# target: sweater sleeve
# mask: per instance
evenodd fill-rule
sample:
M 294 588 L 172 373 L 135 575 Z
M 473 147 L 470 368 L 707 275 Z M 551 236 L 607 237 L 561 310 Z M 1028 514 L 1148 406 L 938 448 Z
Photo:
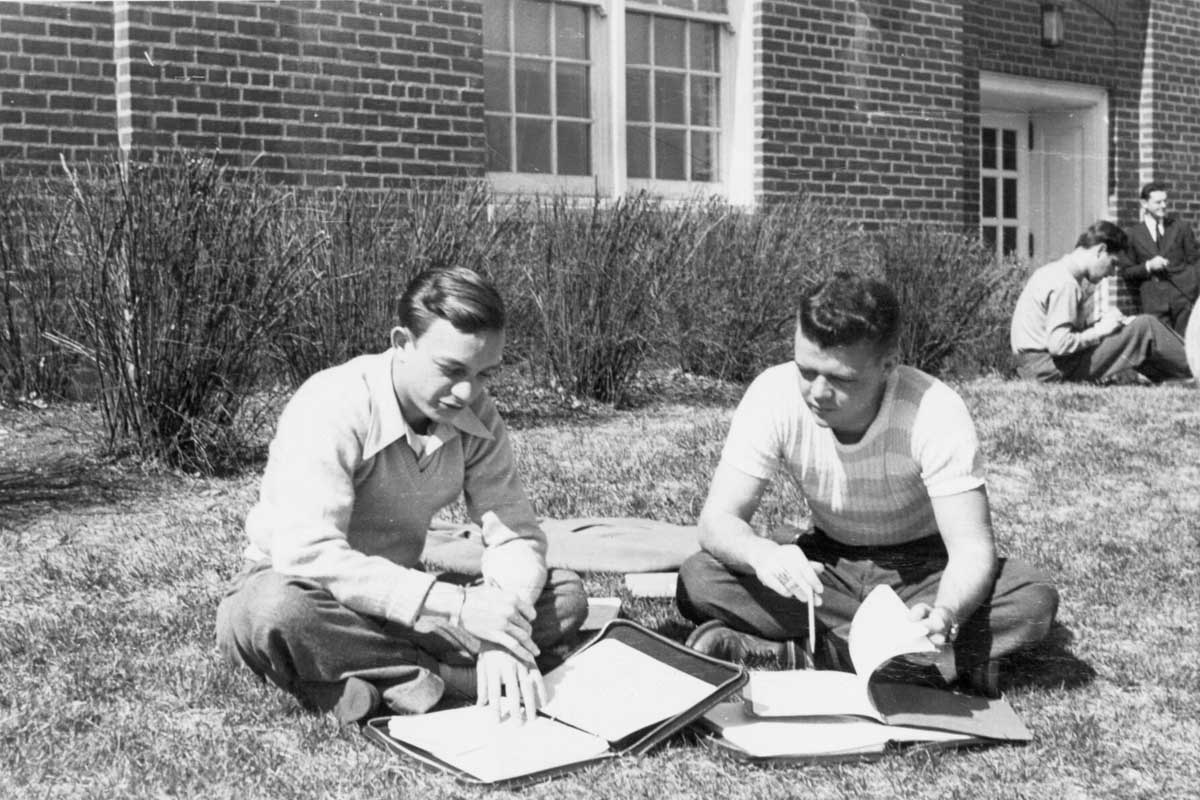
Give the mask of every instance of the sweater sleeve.
M 466 436 L 464 443 L 465 472 L 464 481 L 464 497 L 470 517 L 481 525 L 485 549 L 482 560 L 482 571 L 485 579 L 533 603 L 542 591 L 547 574 L 545 561 L 546 537 L 539 525 L 518 473 L 508 431 L 491 398 L 484 393 L 476 405 L 476 413 L 480 421 L 492 433 L 492 438 Z
M 430 574 L 352 549 L 347 536 L 355 501 L 354 473 L 362 464 L 363 441 L 369 418 L 369 399 L 362 381 L 352 384 L 328 370 L 307 381 L 283 411 L 271 446 L 258 501 L 247 518 L 246 526 L 253 548 L 269 557 L 273 568 L 280 573 L 310 579 L 325 588 L 340 603 L 358 612 L 412 625 L 434 580 Z
M 1052 288 L 1048 297 L 1046 316 L 1046 350 L 1052 355 L 1062 356 L 1071 354 L 1094 346 L 1095 342 L 1087 337 L 1078 326 L 1079 311 L 1082 301 L 1082 293 L 1077 283 L 1072 282 Z

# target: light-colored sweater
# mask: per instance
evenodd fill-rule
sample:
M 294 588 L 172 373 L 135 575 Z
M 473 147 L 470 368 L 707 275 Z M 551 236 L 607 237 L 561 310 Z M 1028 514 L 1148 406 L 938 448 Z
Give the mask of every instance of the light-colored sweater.
M 1012 352 L 1046 352 L 1055 356 L 1064 356 L 1095 346 L 1097 338 L 1087 332 L 1090 322 L 1086 319 L 1083 287 L 1079 280 L 1072 276 L 1064 259 L 1039 267 L 1031 276 L 1019 296 L 1012 319 L 1010 341 Z
M 416 437 L 405 422 L 391 382 L 391 351 L 357 358 L 313 375 L 299 388 L 281 415 L 262 482 L 259 500 L 245 520 L 250 542 L 245 555 L 252 560 L 270 559 L 275 571 L 316 580 L 347 608 L 412 626 L 435 579 L 418 568 L 432 516 L 463 494 L 471 518 L 481 525 L 485 549 L 482 566 L 484 578 L 533 603 L 545 584 L 545 539 L 518 476 L 507 431 L 492 400 L 484 393 L 449 424 L 438 424 L 428 437 Z

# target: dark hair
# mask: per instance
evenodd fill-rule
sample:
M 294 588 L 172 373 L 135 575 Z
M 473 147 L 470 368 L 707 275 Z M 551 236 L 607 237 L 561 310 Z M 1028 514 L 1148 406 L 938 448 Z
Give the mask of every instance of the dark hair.
M 1169 188 L 1167 184 L 1159 181 L 1152 181 L 1142 186 L 1140 193 L 1140 198 L 1143 200 L 1148 200 L 1151 193 L 1156 192 L 1167 192 Z
M 893 348 L 899 337 L 901 317 L 897 296 L 888 284 L 880 279 L 847 271 L 840 271 L 802 290 L 796 319 L 798 328 L 806 338 L 813 340 L 822 347 L 849 346 L 865 341 L 882 350 Z
M 504 330 L 506 319 L 504 305 L 499 293 L 489 281 L 473 271 L 462 267 L 425 270 L 413 278 L 400 298 L 398 316 L 400 325 L 408 329 L 414 339 L 420 338 L 437 318 L 448 320 L 457 330 L 467 333 Z
M 1102 220 L 1094 223 L 1085 230 L 1078 238 L 1075 246 L 1086 248 L 1100 244 L 1104 244 L 1110 253 L 1115 253 L 1125 249 L 1127 242 L 1127 236 L 1116 224 Z

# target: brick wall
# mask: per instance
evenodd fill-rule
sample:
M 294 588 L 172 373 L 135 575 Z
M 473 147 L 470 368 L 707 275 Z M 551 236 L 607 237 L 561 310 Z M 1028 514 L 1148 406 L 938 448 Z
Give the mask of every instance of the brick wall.
M 116 146 L 113 85 L 114 67 L 112 58 L 113 12 L 110 4 L 74 2 L 0 2 L 0 174 L 59 172 L 59 154 L 71 162 L 100 158 Z
M 280 3 L 208 2 L 193 3 L 135 2 L 128 5 L 132 142 L 134 149 L 159 148 L 219 149 L 222 156 L 245 164 L 252 160 L 274 180 L 316 186 L 341 185 L 369 188 L 404 186 L 421 179 L 483 174 L 482 12 L 479 0 L 380 0 L 308 1 Z
M 1142 157 L 1139 163 L 1139 180 L 1163 180 L 1172 187 L 1169 197 L 1172 210 L 1200 228 L 1200 45 L 1200 13 L 1194 0 L 1156 0 L 1151 4 L 1146 49 L 1142 124 L 1139 128 L 1142 144 Z M 1131 201 L 1126 210 L 1132 215 L 1137 204 Z
M 964 198 L 963 166 L 959 154 L 964 134 L 962 78 L 963 35 L 959 3 L 898 0 L 762 0 L 756 16 L 761 76 L 755 97 L 756 115 L 763 127 L 756 157 L 759 172 L 757 194 L 766 202 L 802 193 L 844 207 L 848 215 L 871 226 L 901 217 L 959 225 Z
M 310 186 L 405 187 L 418 180 L 483 175 L 482 0 L 289 0 L 285 2 L 119 2 L 111 3 L 7 3 L 0 6 L 0 52 L 6 53 L 0 75 L 0 108 L 5 160 L 15 168 L 56 162 L 58 151 L 72 161 L 98 156 L 116 146 L 118 126 L 138 158 L 156 149 L 179 148 L 216 152 L 221 160 L 240 165 L 253 163 L 276 181 Z

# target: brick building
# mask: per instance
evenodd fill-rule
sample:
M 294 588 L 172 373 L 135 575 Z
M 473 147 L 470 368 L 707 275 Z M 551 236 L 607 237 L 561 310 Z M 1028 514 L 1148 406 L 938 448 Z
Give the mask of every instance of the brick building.
M 442 0 L 399 0 L 15 2 L 0 2 L 0 169 L 4 175 L 56 171 L 60 156 L 75 163 L 121 151 L 136 159 L 159 147 L 199 149 L 264 170 L 274 180 L 302 186 L 406 187 L 418 180 L 486 175 L 501 192 L 568 192 L 611 196 L 645 187 L 670 196 L 717 194 L 750 206 L 803 192 L 836 203 L 867 225 L 904 218 L 979 230 L 995 247 L 1037 259 L 1066 249 L 1076 232 L 1093 218 L 1133 219 L 1139 183 L 1154 178 L 1171 182 L 1173 206 L 1186 217 L 1200 221 L 1200 20 L 1195 0 Z

